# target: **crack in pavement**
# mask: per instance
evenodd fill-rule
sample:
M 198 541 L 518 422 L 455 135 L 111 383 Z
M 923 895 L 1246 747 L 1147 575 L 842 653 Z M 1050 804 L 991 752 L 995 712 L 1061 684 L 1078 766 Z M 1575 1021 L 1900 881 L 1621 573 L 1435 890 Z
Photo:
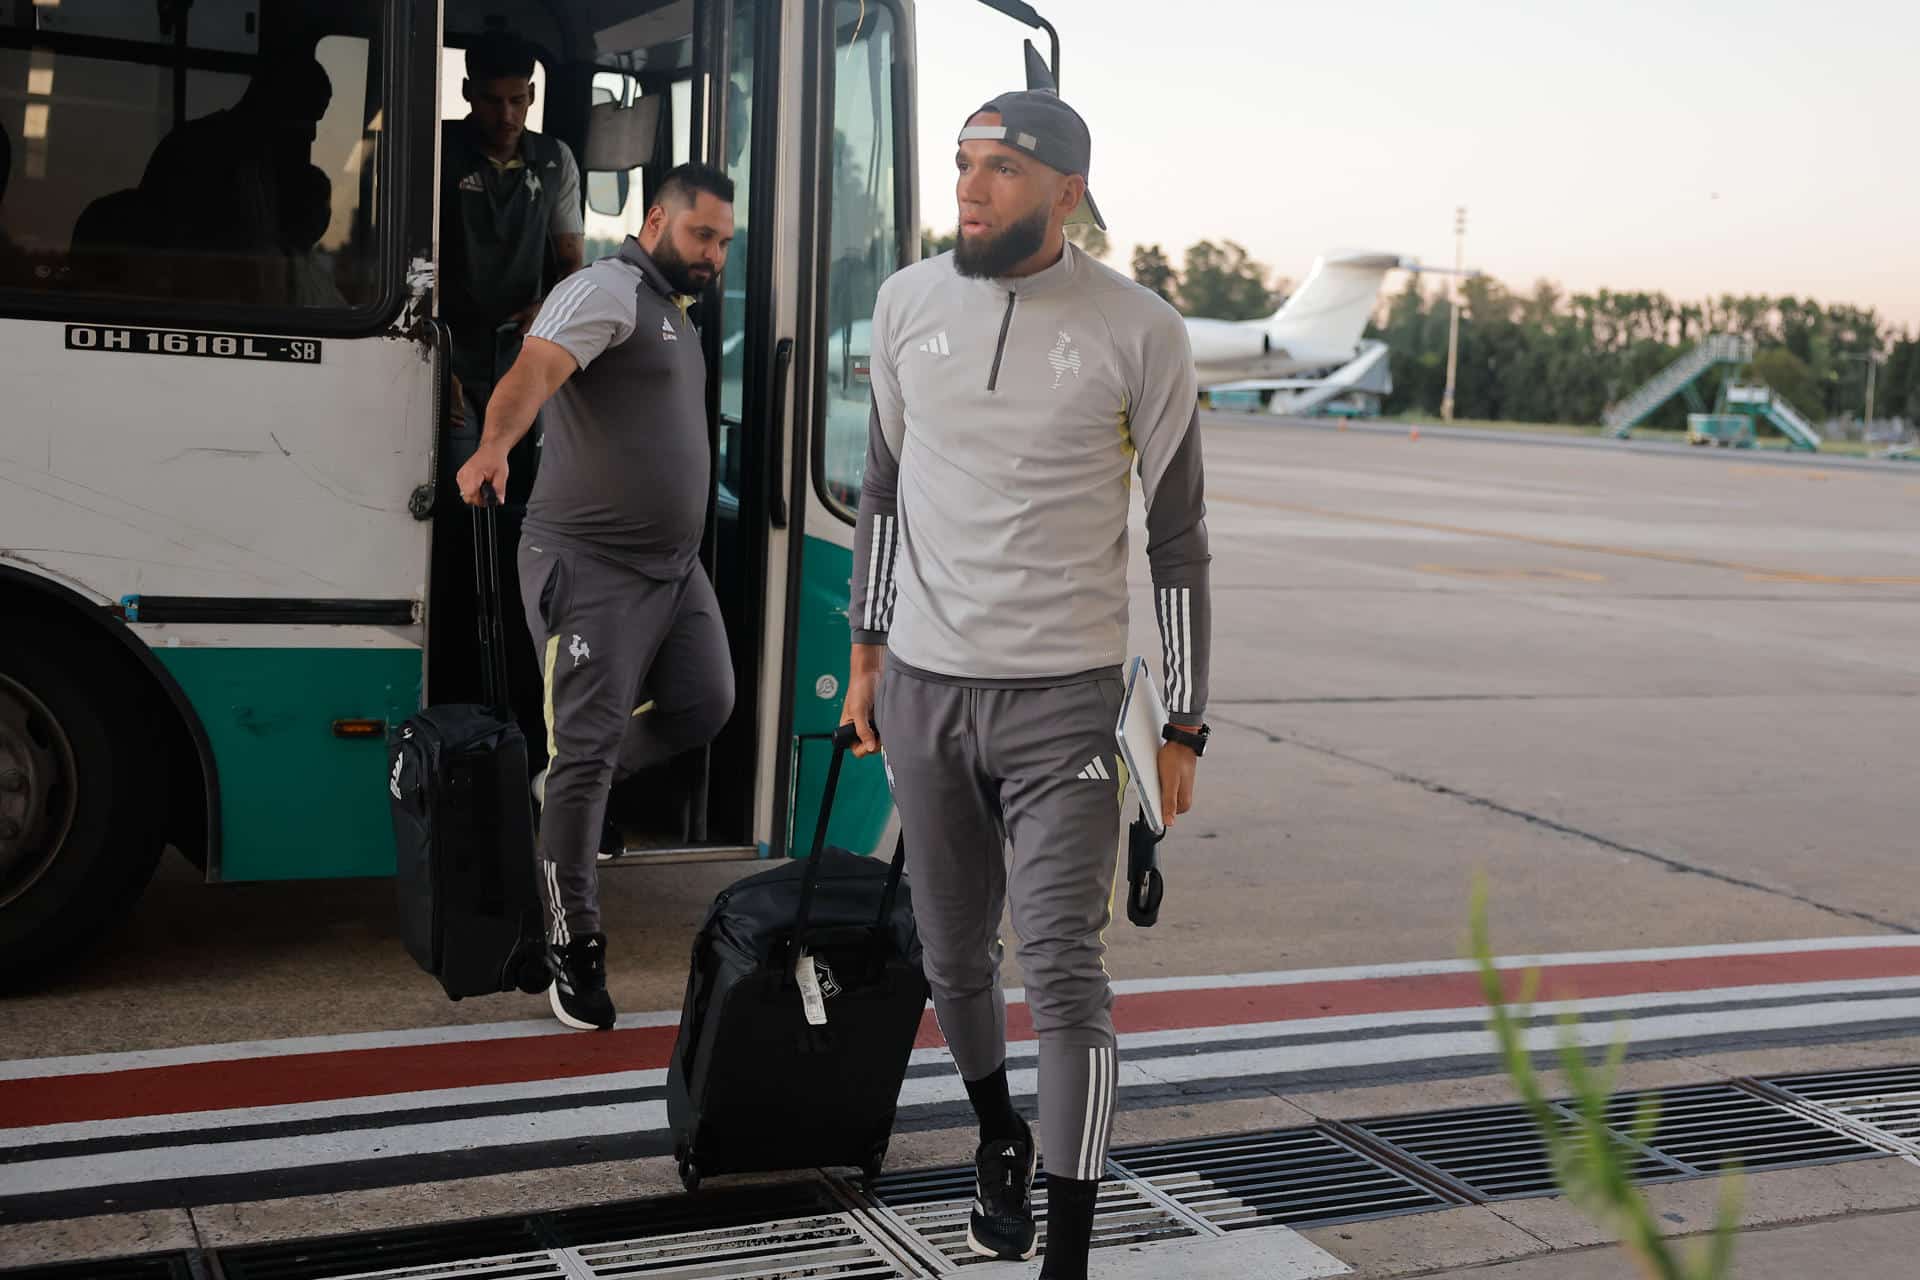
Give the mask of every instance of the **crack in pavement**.
M 1439 782 L 1423 778 L 1310 741 L 1276 733 L 1254 724 L 1219 716 L 1216 720 L 1264 737 L 1271 744 L 1292 746 L 1389 776 L 1394 781 L 1424 789 L 1431 793 L 1520 820 L 1532 825 L 1654 863 L 1673 872 L 1697 875 L 1714 881 L 1799 903 L 1838 917 L 1862 921 L 1904 935 L 1920 934 L 1919 929 L 1865 912 L 1826 903 L 1804 895 L 1615 840 Z

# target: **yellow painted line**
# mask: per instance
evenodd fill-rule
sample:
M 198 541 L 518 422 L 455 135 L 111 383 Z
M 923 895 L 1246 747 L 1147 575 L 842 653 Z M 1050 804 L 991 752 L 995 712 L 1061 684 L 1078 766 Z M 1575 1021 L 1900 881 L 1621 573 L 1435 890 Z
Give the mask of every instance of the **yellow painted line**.
M 1415 565 L 1417 571 L 1453 576 L 1481 579 L 1504 580 L 1556 580 L 1603 583 L 1608 579 L 1603 574 L 1560 568 L 1513 568 L 1454 566 L 1435 564 Z
M 1817 469 L 1796 467 L 1773 466 L 1758 464 L 1732 464 L 1729 470 L 1738 474 L 1776 478 L 1780 477 L 1816 481 L 1826 481 L 1832 479 L 1834 473 Z
M 1593 554 L 1632 558 L 1694 567 L 1717 569 L 1773 579 L 1792 579 L 1797 571 L 1650 549 L 1560 539 L 1430 521 L 1358 513 L 1229 493 L 1209 492 L 1208 500 L 1374 525 L 1425 530 Z M 1902 578 L 1878 580 L 1884 584 L 1903 584 L 1920 580 Z
M 1920 576 L 1854 576 L 1783 572 L 1777 573 L 1751 574 L 1748 578 L 1753 581 L 1814 584 L 1825 585 L 1887 585 L 1920 586 Z

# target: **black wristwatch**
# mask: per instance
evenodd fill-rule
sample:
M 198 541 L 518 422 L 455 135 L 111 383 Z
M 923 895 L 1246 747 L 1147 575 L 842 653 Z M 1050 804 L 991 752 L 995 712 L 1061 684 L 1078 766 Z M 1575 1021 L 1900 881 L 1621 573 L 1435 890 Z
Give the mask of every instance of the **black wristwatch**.
M 1204 723 L 1195 732 L 1170 723 L 1163 727 L 1162 736 L 1165 741 L 1183 745 L 1192 750 L 1197 757 L 1203 756 L 1210 736 L 1210 726 Z

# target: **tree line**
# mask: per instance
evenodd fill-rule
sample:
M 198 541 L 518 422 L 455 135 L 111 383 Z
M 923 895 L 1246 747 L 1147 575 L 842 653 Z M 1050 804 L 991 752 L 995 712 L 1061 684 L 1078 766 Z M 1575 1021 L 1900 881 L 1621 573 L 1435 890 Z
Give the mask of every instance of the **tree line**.
M 1788 296 L 1737 295 L 1686 302 L 1657 291 L 1570 292 L 1544 279 L 1522 294 L 1484 275 L 1460 283 L 1461 319 L 1455 401 L 1456 418 L 1580 424 L 1596 424 L 1606 409 L 1711 333 L 1729 333 L 1751 338 L 1757 351 L 1752 371 L 1818 425 L 1863 414 L 1869 353 L 1881 356 L 1875 375 L 1875 418 L 1920 421 L 1920 336 L 1886 322 L 1873 309 Z M 1177 266 L 1158 243 L 1134 247 L 1132 277 L 1188 315 L 1240 321 L 1270 315 L 1282 305 L 1292 286 L 1234 241 L 1202 240 L 1188 247 Z M 1366 335 L 1389 343 L 1394 390 L 1385 411 L 1438 413 L 1445 383 L 1449 314 L 1446 285 L 1423 286 L 1421 276 L 1409 274 L 1400 290 L 1384 301 Z M 1648 426 L 1684 430 L 1689 405 L 1677 396 L 1648 420 Z M 1073 227 L 1069 233 L 1088 251 L 1104 258 L 1109 242 L 1095 227 Z M 1710 407 L 1724 378 L 1736 372 L 1722 367 L 1698 384 Z M 926 237 L 922 248 L 934 254 L 952 247 L 952 236 Z
M 1787 296 L 1731 295 L 1685 303 L 1658 292 L 1567 293 L 1546 280 L 1519 294 L 1487 276 L 1461 282 L 1461 314 L 1455 412 L 1459 418 L 1593 424 L 1604 410 L 1711 333 L 1730 333 L 1752 339 L 1756 352 L 1752 372 L 1817 424 L 1863 415 L 1869 354 L 1882 357 L 1875 375 L 1875 419 L 1920 419 L 1920 337 L 1881 320 L 1874 309 Z M 1367 333 L 1390 344 L 1394 390 L 1385 410 L 1437 412 L 1445 383 L 1449 309 L 1444 287 L 1426 291 L 1412 275 Z M 1647 421 L 1650 426 L 1684 430 L 1688 405 L 1677 397 Z M 1701 380 L 1701 395 L 1711 404 L 1726 368 Z

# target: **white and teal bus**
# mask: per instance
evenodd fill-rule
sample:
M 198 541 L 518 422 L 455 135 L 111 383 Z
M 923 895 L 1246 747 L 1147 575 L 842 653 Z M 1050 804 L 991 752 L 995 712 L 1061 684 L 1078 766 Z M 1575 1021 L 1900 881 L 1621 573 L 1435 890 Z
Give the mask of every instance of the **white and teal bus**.
M 436 504 L 450 388 L 435 294 L 439 122 L 458 97 L 461 47 L 497 23 L 539 48 L 540 127 L 582 158 L 590 240 L 614 240 L 637 224 L 658 175 L 689 157 L 725 167 L 737 184 L 738 235 L 721 304 L 705 306 L 716 462 L 706 558 L 724 608 L 740 684 L 735 719 L 696 767 L 676 771 L 678 826 L 650 841 L 660 858 L 782 857 L 811 829 L 845 673 L 852 523 L 866 436 L 866 333 L 878 284 L 917 254 L 913 3 L 899 0 L 0 0 L 0 673 L 0 983 L 18 981 L 95 944 L 137 897 L 169 845 L 221 882 L 390 874 L 393 854 L 384 785 L 384 732 L 435 694 L 428 636 L 457 611 L 430 580 Z M 833 817 L 836 843 L 871 851 L 892 815 L 877 768 L 860 766 Z M 325 110 L 308 139 L 272 132 L 272 102 L 312 87 L 287 69 L 317 62 L 325 72 Z M 986 1 L 1026 26 L 1053 31 L 1018 0 Z

